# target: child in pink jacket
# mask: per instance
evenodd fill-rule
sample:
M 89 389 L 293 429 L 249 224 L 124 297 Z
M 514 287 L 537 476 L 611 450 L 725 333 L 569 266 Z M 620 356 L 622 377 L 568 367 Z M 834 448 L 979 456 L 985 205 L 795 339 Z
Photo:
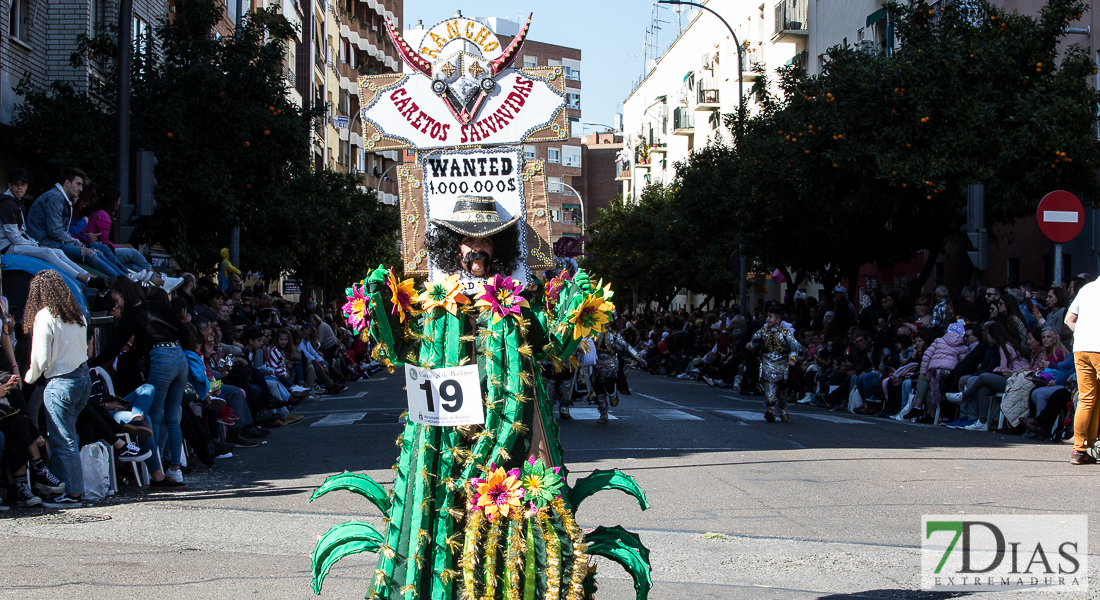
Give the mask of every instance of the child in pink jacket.
M 944 336 L 936 339 L 924 353 L 911 410 L 901 418 L 906 419 L 914 419 L 924 417 L 923 405 L 926 397 L 931 407 L 937 406 L 942 398 L 940 387 L 942 381 L 966 354 L 964 342 L 965 328 L 963 321 L 959 320 L 948 327 Z

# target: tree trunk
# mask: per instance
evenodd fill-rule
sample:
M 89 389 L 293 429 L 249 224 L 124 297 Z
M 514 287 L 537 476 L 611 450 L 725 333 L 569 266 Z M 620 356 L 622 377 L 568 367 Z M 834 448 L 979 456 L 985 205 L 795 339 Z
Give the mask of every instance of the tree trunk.
M 909 282 L 908 294 L 912 297 L 918 297 L 926 282 L 932 273 L 939 255 L 941 253 L 943 244 L 941 242 L 928 251 L 928 255 L 925 264 L 915 280 Z
M 857 313 L 859 309 L 859 302 L 857 288 L 859 280 L 859 275 L 860 265 L 856 264 L 849 267 L 847 275 L 848 285 L 847 297 L 857 308 Z

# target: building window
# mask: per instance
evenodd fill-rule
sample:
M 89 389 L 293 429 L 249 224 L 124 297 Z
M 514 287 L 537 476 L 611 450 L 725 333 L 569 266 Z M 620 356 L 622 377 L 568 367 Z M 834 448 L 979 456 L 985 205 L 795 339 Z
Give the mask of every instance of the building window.
M 336 158 L 337 163 L 341 165 L 346 165 L 346 160 L 349 148 L 348 141 L 339 141 L 339 148 L 338 155 Z
M 584 129 L 578 118 L 569 117 L 570 129 L 570 137 L 582 137 L 584 134 Z
M 580 94 L 578 93 L 567 93 L 567 104 L 569 108 L 580 109 L 581 105 Z
M 104 27 L 106 23 L 106 11 L 105 0 L 92 0 L 91 5 L 92 17 L 91 21 L 92 29 L 91 33 L 94 35 L 97 29 Z
M 546 178 L 548 193 L 562 193 L 564 188 L 563 185 L 563 177 L 559 176 L 551 176 Z
M 562 166 L 571 167 L 581 168 L 581 146 L 564 146 L 561 148 L 562 156 Z
M 557 164 L 561 162 L 561 148 L 548 148 L 548 162 Z
M 144 54 L 148 48 L 150 32 L 149 27 L 147 22 L 136 14 L 133 18 L 133 30 L 132 32 L 134 48 L 134 54 L 139 56 Z
M 9 11 L 9 35 L 14 38 L 23 41 L 27 41 L 26 20 L 26 6 L 27 0 L 11 0 Z
M 564 66 L 564 72 L 565 78 L 571 80 L 580 81 L 581 78 L 579 69 L 574 68 L 569 66 Z
M 531 56 L 523 56 L 523 68 L 533 68 L 538 66 L 537 57 Z
M 523 156 L 524 160 L 535 160 L 537 157 L 537 150 L 536 146 L 532 145 L 523 145 Z
M 341 89 L 339 93 L 339 114 L 344 115 L 350 115 L 350 95 L 348 91 Z
M 1010 286 L 1014 286 L 1019 284 L 1020 274 L 1020 258 L 1009 258 L 1007 262 L 1006 283 Z

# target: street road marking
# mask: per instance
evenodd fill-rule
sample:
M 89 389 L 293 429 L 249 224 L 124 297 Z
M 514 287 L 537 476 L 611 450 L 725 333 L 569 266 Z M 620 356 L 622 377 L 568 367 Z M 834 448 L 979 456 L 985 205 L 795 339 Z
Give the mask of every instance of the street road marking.
M 693 420 L 700 421 L 705 420 L 700 417 L 675 409 L 646 409 L 643 411 L 652 416 L 662 420 Z
M 724 395 L 720 395 L 720 397 L 733 400 L 744 402 L 759 403 L 761 399 L 747 399 L 734 396 Z
M 718 410 L 716 412 L 730 416 L 745 421 L 764 422 L 765 420 L 763 413 L 759 412 L 728 410 Z
M 331 414 L 311 424 L 311 427 L 322 426 L 335 426 L 350 425 L 366 417 L 367 413 L 363 412 L 356 412 L 354 413 L 343 413 Z
M 1043 221 L 1053 223 L 1077 223 L 1079 219 L 1079 214 L 1075 211 L 1043 211 Z
M 801 413 L 797 413 L 801 416 L 837 423 L 848 424 L 871 424 L 865 421 L 858 420 L 832 415 Z
M 634 392 L 636 395 L 667 404 L 672 406 L 676 406 L 682 408 L 686 408 L 679 405 L 647 394 L 643 394 L 639 392 Z
M 597 408 L 570 408 L 570 416 L 577 420 L 597 420 L 599 417 L 599 412 Z M 609 413 L 607 417 L 611 420 L 618 420 L 615 416 Z
M 347 396 L 341 397 L 341 399 L 354 398 L 361 398 L 368 394 L 366 390 L 352 396 Z

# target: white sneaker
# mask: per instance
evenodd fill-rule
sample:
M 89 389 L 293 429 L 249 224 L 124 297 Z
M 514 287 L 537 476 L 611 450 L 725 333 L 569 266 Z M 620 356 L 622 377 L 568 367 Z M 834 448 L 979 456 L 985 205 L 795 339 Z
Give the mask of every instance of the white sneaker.
M 704 382 L 713 387 L 717 385 L 714 379 L 711 378 L 706 376 L 703 376 L 702 378 Z
M 807 392 L 805 396 L 801 399 L 799 399 L 797 403 L 802 404 L 808 404 L 813 402 L 814 398 L 814 394 L 811 392 Z
M 983 423 L 979 421 L 975 421 L 975 422 L 968 426 L 961 428 L 968 431 L 987 431 L 988 427 L 986 423 Z
M 219 459 L 226 459 L 234 457 L 232 452 L 227 452 L 227 453 L 220 455 L 219 455 L 214 458 Z
M 945 398 L 949 401 L 956 404 L 961 404 L 963 394 L 960 392 L 956 393 L 949 393 L 945 394 Z
M 177 483 L 183 483 L 182 471 L 176 470 L 168 469 L 166 472 L 166 476 L 173 481 Z
M 162 276 L 164 282 L 162 287 L 166 292 L 170 293 L 180 286 L 184 282 L 183 278 L 178 278 L 174 277 Z

